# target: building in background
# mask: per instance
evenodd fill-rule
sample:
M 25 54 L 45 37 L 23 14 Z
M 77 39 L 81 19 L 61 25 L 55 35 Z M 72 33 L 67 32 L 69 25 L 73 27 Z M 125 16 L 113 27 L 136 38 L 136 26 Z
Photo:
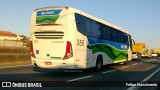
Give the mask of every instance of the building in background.
M 20 40 L 18 40 L 18 35 L 8 31 L 1 31 L 0 29 L 0 47 L 23 47 L 24 46 L 22 41 Z
M 17 40 L 17 34 L 12 33 L 8 31 L 0 31 L 0 40 Z

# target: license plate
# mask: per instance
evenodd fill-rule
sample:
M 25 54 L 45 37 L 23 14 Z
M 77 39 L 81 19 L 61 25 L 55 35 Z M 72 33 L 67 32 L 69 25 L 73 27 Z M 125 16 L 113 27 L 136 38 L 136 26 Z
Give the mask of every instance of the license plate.
M 45 65 L 52 65 L 52 62 L 45 62 Z

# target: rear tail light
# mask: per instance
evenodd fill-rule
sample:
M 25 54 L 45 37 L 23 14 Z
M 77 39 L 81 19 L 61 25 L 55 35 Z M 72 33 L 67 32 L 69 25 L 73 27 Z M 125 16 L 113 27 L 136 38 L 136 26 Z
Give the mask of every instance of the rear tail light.
M 72 45 L 71 42 L 67 41 L 66 50 L 66 52 L 63 58 L 63 60 L 73 57 Z
M 30 41 L 30 46 L 31 56 L 34 58 L 36 58 L 34 53 L 32 41 Z

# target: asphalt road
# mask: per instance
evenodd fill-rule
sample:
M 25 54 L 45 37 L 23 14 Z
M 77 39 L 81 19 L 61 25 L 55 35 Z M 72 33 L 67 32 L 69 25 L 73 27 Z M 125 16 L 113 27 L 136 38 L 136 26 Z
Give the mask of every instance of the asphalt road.
M 34 72 L 31 65 L 24 66 L 10 67 L 4 67 L 0 68 L 0 81 L 47 81 L 55 81 L 51 83 L 55 83 L 56 82 L 60 85 L 56 87 L 51 87 L 47 89 L 55 90 L 53 89 L 60 90 L 71 90 L 69 89 L 76 90 L 74 89 L 79 90 L 85 89 L 90 90 L 116 90 L 126 90 L 124 89 L 131 90 L 145 90 L 150 90 L 152 89 L 157 90 L 160 88 L 158 87 L 133 87 L 129 86 L 125 87 L 126 85 L 132 83 L 134 86 L 134 83 L 141 82 L 145 83 L 147 81 L 153 81 L 148 83 L 159 83 L 156 81 L 160 81 L 160 59 L 156 58 L 152 58 L 150 59 L 146 58 L 139 61 L 133 60 L 129 62 L 125 65 L 117 64 L 104 66 L 102 70 L 98 72 L 93 72 L 92 70 L 88 71 L 74 70 L 76 71 L 71 70 L 63 71 L 55 71 L 51 73 L 48 73 Z M 66 88 L 63 82 L 70 83 L 74 85 L 67 87 Z M 108 84 L 108 87 L 107 85 L 105 86 L 104 84 Z M 41 90 L 41 89 L 44 90 L 42 88 L 38 88 Z M 74 84 L 76 83 L 78 83 L 79 84 Z

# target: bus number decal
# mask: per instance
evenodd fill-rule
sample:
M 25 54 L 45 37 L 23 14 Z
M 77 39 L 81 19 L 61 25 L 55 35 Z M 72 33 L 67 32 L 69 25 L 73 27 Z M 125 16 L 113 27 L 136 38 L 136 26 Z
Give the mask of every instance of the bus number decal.
M 77 39 L 77 46 L 84 46 L 84 40 Z

